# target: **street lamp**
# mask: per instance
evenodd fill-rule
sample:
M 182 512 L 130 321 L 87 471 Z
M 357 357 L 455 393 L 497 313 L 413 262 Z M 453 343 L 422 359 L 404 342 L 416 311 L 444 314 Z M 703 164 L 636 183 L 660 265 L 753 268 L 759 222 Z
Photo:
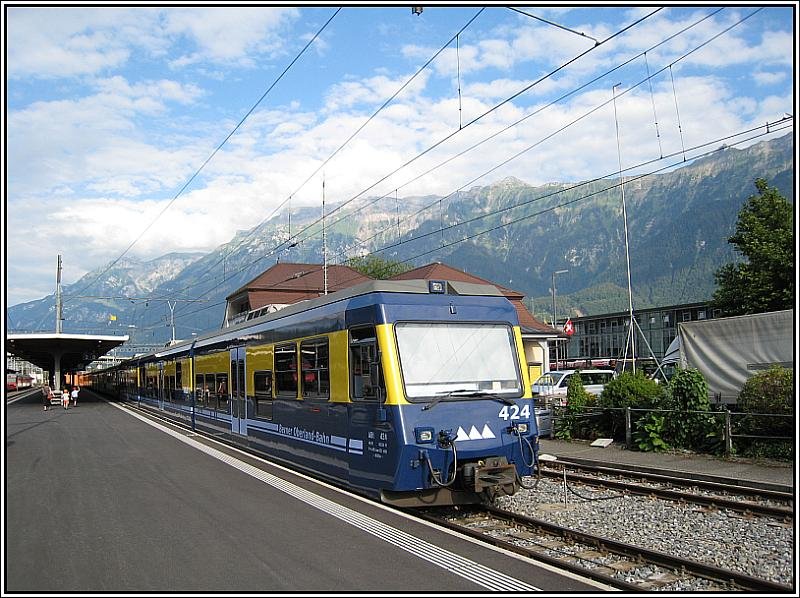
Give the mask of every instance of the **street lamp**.
M 553 324 L 553 328 L 556 328 L 557 324 L 556 305 L 556 287 L 555 278 L 557 274 L 567 273 L 568 272 L 567 268 L 562 270 L 554 271 L 552 274 L 552 288 L 551 286 L 552 294 Z M 556 339 L 556 346 L 555 344 L 556 354 L 556 370 L 559 366 L 558 347 L 558 342 Z

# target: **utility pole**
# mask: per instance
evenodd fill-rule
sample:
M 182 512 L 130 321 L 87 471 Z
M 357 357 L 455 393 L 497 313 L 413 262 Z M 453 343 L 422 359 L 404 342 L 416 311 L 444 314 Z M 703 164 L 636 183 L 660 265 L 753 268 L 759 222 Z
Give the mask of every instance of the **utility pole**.
M 618 83 L 612 87 L 612 97 L 613 101 L 618 155 L 620 184 L 622 205 L 627 273 L 628 296 L 629 302 L 629 335 L 628 340 L 631 346 L 632 366 L 632 372 L 636 374 L 636 362 L 634 318 L 632 303 L 632 291 L 629 244 L 626 205 L 624 191 L 624 180 L 622 171 L 620 141 L 616 104 L 616 88 L 622 84 Z M 627 356 L 627 350 L 623 361 L 623 372 L 624 370 L 624 360 Z
M 553 328 L 555 329 L 557 326 L 556 301 L 556 287 L 555 278 L 557 274 L 567 273 L 568 272 L 567 268 L 562 270 L 554 271 L 552 274 L 552 298 L 553 320 Z M 559 366 L 559 351 L 558 340 L 555 341 L 556 365 L 557 370 Z
M 56 334 L 60 334 L 62 331 L 62 296 L 61 279 L 62 263 L 61 256 L 59 253 L 58 258 L 57 273 L 56 302 L 55 308 L 56 314 L 56 323 L 55 330 Z
M 327 261 L 327 246 L 325 222 L 325 178 L 323 173 L 322 188 L 322 230 L 323 252 L 323 266 L 324 288 L 324 295 L 328 295 L 328 284 Z

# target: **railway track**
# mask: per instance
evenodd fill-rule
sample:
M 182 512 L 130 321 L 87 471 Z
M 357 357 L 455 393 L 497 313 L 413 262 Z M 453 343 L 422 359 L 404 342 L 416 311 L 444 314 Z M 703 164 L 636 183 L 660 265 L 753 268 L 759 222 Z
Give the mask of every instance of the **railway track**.
M 423 518 L 485 542 L 584 576 L 618 589 L 630 591 L 685 591 L 690 588 L 694 591 L 742 591 L 780 593 L 792 593 L 794 588 L 733 571 L 580 531 L 493 507 L 477 507 L 465 509 L 450 509 L 429 510 L 419 514 Z
M 715 481 L 690 479 L 665 473 L 646 473 L 623 469 L 574 463 L 558 460 L 557 465 L 549 464 L 542 468 L 542 476 L 564 479 L 566 488 L 568 482 L 609 489 L 624 493 L 651 496 L 661 499 L 677 501 L 711 508 L 726 509 L 747 515 L 753 515 L 773 517 L 785 521 L 792 521 L 794 517 L 794 495 L 790 492 L 722 483 Z

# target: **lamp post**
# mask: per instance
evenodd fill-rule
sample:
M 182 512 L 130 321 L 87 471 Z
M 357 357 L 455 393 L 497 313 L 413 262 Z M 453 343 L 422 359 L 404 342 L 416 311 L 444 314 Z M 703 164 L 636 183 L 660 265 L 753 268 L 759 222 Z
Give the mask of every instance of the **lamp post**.
M 569 271 L 565 269 L 561 270 L 555 271 L 552 274 L 552 298 L 553 320 L 553 328 L 556 328 L 557 324 L 556 305 L 556 287 L 555 278 L 557 274 L 567 273 Z M 558 346 L 558 342 L 556 339 L 556 346 L 555 344 L 556 354 L 556 370 L 559 366 Z

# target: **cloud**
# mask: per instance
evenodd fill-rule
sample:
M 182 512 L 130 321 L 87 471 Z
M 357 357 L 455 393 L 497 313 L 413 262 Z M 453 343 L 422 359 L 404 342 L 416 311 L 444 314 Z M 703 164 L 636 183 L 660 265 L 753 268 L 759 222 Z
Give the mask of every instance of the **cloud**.
M 704 11 L 677 14 L 668 9 L 578 61 L 459 132 L 460 127 L 591 46 L 586 39 L 522 17 L 460 39 L 459 55 L 450 47 L 331 160 L 313 174 L 434 52 L 433 45 L 403 43 L 382 66 L 360 71 L 356 62 L 338 66 L 342 74 L 330 76 L 331 64 L 320 64 L 312 98 L 306 87 L 279 89 L 280 99 L 257 109 L 178 199 L 171 199 L 238 121 L 241 100 L 238 87 L 226 106 L 220 100 L 241 71 L 286 53 L 291 28 L 316 29 L 297 23 L 298 11 L 185 8 L 48 12 L 43 36 L 33 26 L 34 9 L 11 9 L 8 25 L 17 43 L 11 94 L 18 94 L 9 106 L 7 126 L 8 193 L 9 303 L 52 292 L 49 265 L 60 252 L 69 266 L 68 282 L 118 256 L 148 226 L 130 254 L 149 259 L 173 251 L 208 251 L 262 221 L 292 194 L 292 206 L 320 206 L 323 172 L 329 205 L 357 197 L 397 196 L 450 194 L 464 186 L 488 184 L 510 173 L 532 184 L 583 180 L 617 172 L 618 162 L 610 84 L 621 81 L 618 109 L 623 165 L 628 166 L 773 119 L 792 108 L 791 37 L 766 29 L 763 35 L 740 32 L 675 66 L 675 89 L 667 72 L 654 79 L 652 96 L 648 85 L 629 89 L 646 74 L 643 60 L 529 118 L 461 157 L 457 154 L 697 19 Z M 720 16 L 647 56 L 654 72 L 742 16 Z M 83 87 L 60 81 L 35 101 L 22 102 L 34 91 L 19 80 L 21 73 L 31 77 L 78 77 Z M 614 30 L 600 21 L 574 27 L 601 40 Z M 31 284 L 16 263 L 27 263 L 41 282 Z M 43 44 L 40 55 L 18 31 Z M 461 68 L 461 103 L 456 93 L 456 68 Z M 190 78 L 173 69 L 192 65 Z M 153 61 L 174 68 L 157 73 Z M 196 76 L 216 72 L 214 81 Z M 681 132 L 677 123 L 676 100 L 680 108 Z M 35 213 L 36 228 L 25 221 Z M 337 49 L 331 37 L 326 53 Z M 660 139 L 655 136 L 656 107 Z M 394 175 L 390 173 L 422 155 Z
M 280 9 L 272 7 L 241 7 L 236 9 L 214 8 L 182 8 L 164 12 L 164 33 L 168 36 L 183 36 L 191 41 L 196 50 L 171 61 L 173 66 L 180 67 L 198 62 L 229 63 L 251 67 L 256 65 L 255 57 L 263 55 L 284 54 L 285 40 L 281 34 L 288 23 L 295 20 L 299 14 L 296 9 Z
M 220 7 L 205 8 L 175 7 L 170 9 L 142 7 L 130 8 L 109 6 L 101 8 L 69 7 L 9 7 L 8 12 L 8 49 L 7 72 L 10 79 L 35 78 L 68 78 L 100 74 L 125 65 L 139 52 L 152 57 L 164 56 L 170 49 L 178 48 L 179 56 L 170 60 L 174 68 L 198 64 L 233 64 L 251 67 L 256 65 L 256 56 L 286 55 L 286 26 L 298 18 L 298 11 L 292 8 L 254 7 L 232 9 Z
M 65 78 L 96 74 L 122 65 L 127 62 L 136 48 L 148 47 L 155 52 L 164 44 L 151 33 L 157 29 L 157 12 L 149 9 L 131 9 L 111 7 L 89 9 L 78 7 L 8 7 L 7 74 L 10 79 L 31 78 Z
M 23 109 L 9 111 L 8 134 L 9 188 L 17 195 L 65 186 L 127 189 L 127 194 L 153 190 L 164 185 L 175 184 L 200 157 L 196 146 L 182 147 L 177 140 L 171 142 L 176 148 L 169 150 L 168 124 L 156 135 L 138 125 L 139 118 L 167 118 L 170 104 L 190 105 L 204 94 L 196 85 L 163 80 L 131 84 L 121 76 L 96 81 L 95 93 L 78 99 L 36 102 Z M 112 177 L 116 180 L 111 183 L 105 182 Z

